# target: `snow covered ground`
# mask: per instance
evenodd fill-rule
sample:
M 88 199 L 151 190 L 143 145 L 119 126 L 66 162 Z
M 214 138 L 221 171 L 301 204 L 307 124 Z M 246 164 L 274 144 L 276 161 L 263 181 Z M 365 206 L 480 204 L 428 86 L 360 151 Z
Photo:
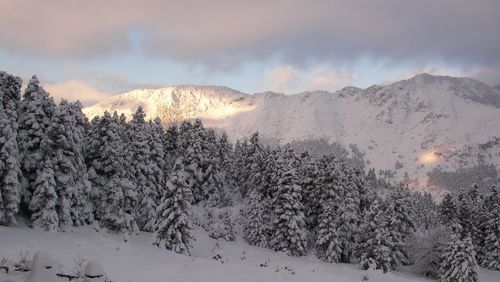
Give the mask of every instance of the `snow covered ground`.
M 196 239 L 191 257 L 176 254 L 153 246 L 150 233 L 142 233 L 138 236 L 132 236 L 128 242 L 124 242 L 121 236 L 102 231 L 97 233 L 91 228 L 84 228 L 65 233 L 50 233 L 34 230 L 27 227 L 12 228 L 0 226 L 0 259 L 4 257 L 14 261 L 18 260 L 21 252 L 29 252 L 29 259 L 38 250 L 47 251 L 60 264 L 69 269 L 74 268 L 76 258 L 82 257 L 88 260 L 96 260 L 102 263 L 109 279 L 117 282 L 140 281 L 138 282 L 170 281 L 174 282 L 209 281 L 303 281 L 311 282 L 331 281 L 361 281 L 364 275 L 368 276 L 369 281 L 433 281 L 405 272 L 395 272 L 387 274 L 377 271 L 361 271 L 356 265 L 340 264 L 330 264 L 321 262 L 312 255 L 300 258 L 290 257 L 265 249 L 249 246 L 244 241 L 222 242 L 218 246 L 216 241 L 208 237 L 205 232 L 197 230 L 195 234 Z M 500 282 L 500 273 L 481 269 L 480 274 L 480 282 Z M 0 270 L 0 282 L 12 281 L 10 282 L 25 281 L 26 273 L 7 274 Z M 259 266 L 267 263 L 267 267 Z

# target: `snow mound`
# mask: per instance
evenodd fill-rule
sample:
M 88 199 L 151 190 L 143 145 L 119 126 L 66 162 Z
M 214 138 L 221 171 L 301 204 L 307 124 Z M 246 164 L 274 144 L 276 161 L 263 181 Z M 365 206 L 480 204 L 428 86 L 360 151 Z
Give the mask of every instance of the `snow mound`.
M 32 268 L 41 268 L 50 269 L 54 267 L 55 263 L 53 259 L 50 255 L 50 254 L 44 251 L 40 251 L 36 252 L 33 258 Z
M 32 267 L 29 274 L 24 282 L 54 282 L 61 281 L 57 277 L 54 268 L 55 262 L 50 255 L 46 252 L 42 251 L 39 251 L 34 254 L 33 260 Z
M 100 277 L 105 275 L 103 265 L 96 261 L 89 261 L 86 266 L 84 272 L 85 275 L 89 277 Z

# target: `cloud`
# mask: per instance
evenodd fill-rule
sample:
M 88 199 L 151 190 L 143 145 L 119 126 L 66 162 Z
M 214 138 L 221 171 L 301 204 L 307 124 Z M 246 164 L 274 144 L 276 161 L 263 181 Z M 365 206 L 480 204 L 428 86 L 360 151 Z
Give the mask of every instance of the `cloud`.
M 105 93 L 114 94 L 118 94 L 128 92 L 137 89 L 153 89 L 167 86 L 163 84 L 135 82 L 131 80 L 125 75 L 121 73 L 100 68 L 94 68 L 82 66 L 83 67 L 70 67 L 66 72 L 69 76 L 79 81 L 83 81 L 87 84 L 93 85 L 96 88 Z
M 479 67 L 473 69 L 469 71 L 468 76 L 482 81 L 491 86 L 494 86 L 500 84 L 500 68 L 484 67 Z
M 330 60 L 349 62 L 363 56 L 386 59 L 396 63 L 407 61 L 438 58 L 465 65 L 500 65 L 500 38 L 497 33 L 500 22 L 500 0 L 480 0 L 472 2 L 468 0 L 413 0 L 407 1 L 393 0 L 353 1 L 329 0 L 308 1 L 304 0 L 248 1 L 215 0 L 211 1 L 112 0 L 104 1 L 97 0 L 77 1 L 55 0 L 17 0 L 4 3 L 0 12 L 0 48 L 16 52 L 63 57 L 96 58 L 124 53 L 137 52 L 146 56 L 172 59 L 193 64 L 202 64 L 213 68 L 230 69 L 247 61 L 264 61 L 278 56 L 284 64 L 299 66 L 319 63 Z
M 279 92 L 286 93 L 295 88 L 295 85 L 298 79 L 297 74 L 298 76 L 296 69 L 292 66 L 282 66 L 277 68 L 270 70 L 266 72 L 264 80 L 269 86 L 273 91 Z
M 267 88 L 277 92 L 288 94 L 292 94 L 305 91 L 312 91 L 323 90 L 333 92 L 347 86 L 351 85 L 356 82 L 357 78 L 354 74 L 348 71 L 339 69 L 335 69 L 329 65 L 321 64 L 310 68 L 300 69 L 290 65 L 280 66 L 270 70 L 266 71 L 261 80 Z
M 108 98 L 110 94 L 101 91 L 80 81 L 74 80 L 64 82 L 60 83 L 52 83 L 43 84 L 43 87 L 47 90 L 57 103 L 63 98 L 70 101 L 75 101 L 79 100 L 84 106 L 93 104 Z
M 310 81 L 306 87 L 306 90 L 319 90 L 334 91 L 353 84 L 358 78 L 352 73 L 344 70 L 335 70 L 330 67 L 322 65 L 317 67 L 312 73 L 312 78 L 311 76 Z

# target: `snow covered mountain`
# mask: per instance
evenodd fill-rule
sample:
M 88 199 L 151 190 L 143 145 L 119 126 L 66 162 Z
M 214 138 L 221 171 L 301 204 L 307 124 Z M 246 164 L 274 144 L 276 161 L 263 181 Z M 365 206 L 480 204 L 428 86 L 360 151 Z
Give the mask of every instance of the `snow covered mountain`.
M 143 105 L 150 117 L 159 117 L 166 123 L 186 119 L 201 118 L 207 126 L 224 129 L 232 139 L 245 137 L 258 130 L 264 138 L 284 143 L 296 140 L 309 140 L 323 138 L 346 145 L 355 144 L 364 153 L 369 167 L 395 170 L 399 177 L 407 173 L 410 178 L 425 181 L 427 172 L 438 165 L 449 169 L 481 163 L 500 164 L 500 91 L 473 79 L 420 74 L 410 79 L 383 86 L 373 86 L 363 90 L 353 87 L 348 87 L 333 93 L 321 91 L 307 92 L 291 95 L 268 92 L 250 95 L 224 87 L 206 86 L 176 86 L 153 90 L 138 90 L 115 96 L 83 110 L 89 117 L 100 115 L 105 111 L 118 111 L 130 115 L 139 105 Z

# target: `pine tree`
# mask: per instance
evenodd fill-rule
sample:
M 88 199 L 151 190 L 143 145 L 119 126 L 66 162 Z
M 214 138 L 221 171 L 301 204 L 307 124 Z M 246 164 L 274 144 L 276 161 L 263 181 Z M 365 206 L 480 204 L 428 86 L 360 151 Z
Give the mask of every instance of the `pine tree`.
M 451 224 L 456 216 L 457 209 L 453 198 L 450 194 L 446 194 L 441 203 L 439 206 L 440 214 L 440 219 L 441 223 L 446 224 Z
M 376 269 L 381 269 L 385 272 L 391 271 L 395 269 L 396 265 L 393 258 L 395 254 L 391 253 L 392 245 L 387 227 L 387 219 L 379 200 L 375 200 L 375 202 L 371 204 L 370 209 L 364 214 L 360 234 L 359 244 L 357 248 L 357 253 L 360 258 L 360 264 L 363 269 L 367 269 L 371 268 Z
M 249 197 L 249 202 L 245 212 L 246 222 L 244 229 L 244 237 L 250 245 L 262 247 L 267 247 L 269 240 L 270 233 L 271 229 L 270 214 L 271 209 L 270 204 L 270 200 L 263 195 L 259 190 L 253 190 Z
M 96 204 L 102 210 L 99 218 L 101 225 L 111 231 L 118 232 L 124 235 L 124 240 L 127 241 L 130 234 L 136 234 L 138 231 L 138 226 L 132 214 L 133 213 L 132 208 L 135 203 L 137 195 L 131 182 L 127 179 L 117 174 L 113 174 L 105 183 L 105 189 L 98 194 L 102 196 L 101 201 Z
M 486 195 L 483 213 L 484 211 L 484 221 L 481 226 L 484 236 L 484 238 L 481 243 L 480 249 L 479 260 L 481 266 L 493 270 L 500 270 L 500 201 L 495 187 L 493 187 L 490 193 Z
M 318 212 L 320 208 L 319 201 L 318 202 L 320 191 L 321 193 L 320 185 L 318 185 L 318 180 L 319 176 L 317 162 L 316 160 L 312 158 L 307 154 L 302 154 L 302 161 L 303 165 L 299 168 L 298 172 L 300 176 L 300 184 L 303 189 L 303 194 L 304 212 L 307 229 L 311 231 L 317 227 Z
M 414 251 L 416 252 L 415 257 L 415 264 L 421 271 L 425 276 L 435 279 L 439 279 L 439 271 L 442 261 L 442 257 L 449 239 L 450 229 L 442 225 L 429 230 L 428 230 L 425 237 L 425 241 L 415 241 Z
M 140 229 L 146 231 L 152 231 L 153 225 L 155 220 L 157 204 L 159 200 L 159 192 L 164 184 L 163 166 L 164 156 L 161 124 L 152 122 L 148 123 L 145 119 L 146 115 L 143 108 L 139 107 L 133 115 L 131 122 L 125 126 L 127 129 L 128 149 L 131 165 L 128 169 L 130 178 L 136 188 L 138 195 L 138 202 L 135 211 L 135 217 Z
M 359 192 L 361 183 L 360 176 L 357 169 L 350 167 L 343 161 L 341 165 L 342 175 L 341 180 L 343 188 L 339 210 L 339 214 L 337 226 L 342 250 L 341 261 L 348 263 L 353 259 L 353 254 L 357 243 L 356 240 L 356 236 L 359 231 L 360 217 L 359 219 L 360 211 L 360 196 Z
M 461 237 L 470 236 L 473 244 L 476 249 L 480 249 L 482 238 L 483 240 L 483 235 L 480 229 L 483 219 L 480 211 L 484 208 L 482 207 L 483 201 L 479 193 L 477 184 L 473 184 L 471 187 L 461 190 L 458 195 L 457 200 L 457 219 L 462 228 Z
M 334 209 L 334 202 L 328 201 L 323 203 L 322 211 L 319 215 L 318 222 L 318 228 L 316 242 L 316 253 L 319 258 L 324 261 L 329 262 L 334 262 L 338 263 L 340 261 L 342 252 L 341 243 L 337 229 L 336 220 L 337 213 Z
M 489 227 L 486 232 L 486 237 L 482 249 L 481 266 L 489 269 L 494 270 L 500 271 L 500 229 L 499 224 L 500 220 L 498 218 L 498 213 L 497 216 L 489 219 L 487 223 Z
M 193 127 L 192 123 L 186 120 L 185 120 L 183 121 L 182 121 L 179 127 L 176 131 L 176 133 L 171 132 L 173 133 L 171 134 L 176 136 L 177 137 L 171 139 L 175 139 L 175 144 L 170 144 L 170 146 L 175 147 L 179 155 L 184 155 L 189 147 L 193 142 Z M 172 130 L 177 127 L 173 126 L 170 127 Z M 174 162 L 175 164 L 175 159 Z
M 187 182 L 187 174 L 184 168 L 182 157 L 179 157 L 174 166 L 173 171 L 169 178 L 160 204 L 157 209 L 157 218 L 154 227 L 154 244 L 181 254 L 189 254 L 190 244 L 192 237 L 190 233 L 191 227 L 190 222 L 191 210 L 190 199 L 192 199 L 190 188 Z
M 445 252 L 443 255 L 443 261 L 440 268 L 440 281 L 445 282 L 474 282 L 478 281 L 478 267 L 475 255 L 475 251 L 470 237 L 468 236 L 464 239 L 460 239 L 457 234 L 452 234 L 451 240 L 448 244 Z
M 165 132 L 163 140 L 164 145 L 164 149 L 165 161 L 164 159 L 165 167 L 165 178 L 169 175 L 172 170 L 176 160 L 179 155 L 178 140 L 178 129 L 176 124 L 171 124 Z
M 226 206 L 230 203 L 230 199 L 228 191 L 228 186 L 219 155 L 217 144 L 217 139 L 214 131 L 205 129 L 201 121 L 198 118 L 194 123 L 184 122 L 180 126 L 177 145 L 179 155 L 183 156 L 185 169 L 188 174 L 188 181 L 191 188 L 195 204 L 202 203 L 211 207 L 220 206 Z
M 341 210 L 341 200 L 344 193 L 340 177 L 340 171 L 336 165 L 334 159 L 331 155 L 330 157 L 324 157 L 320 160 L 319 167 L 319 183 L 318 187 L 319 193 L 319 204 L 317 218 L 317 234 L 315 246 L 317 257 L 327 262 L 339 262 L 342 254 L 342 243 L 338 229 L 339 217 Z
M 157 196 L 154 194 L 157 192 L 156 187 L 151 186 L 148 180 L 149 169 L 148 164 L 150 160 L 150 152 L 148 144 L 148 130 L 145 118 L 146 114 L 143 108 L 139 106 L 135 113 L 132 115 L 132 119 L 129 124 L 123 124 L 127 130 L 126 137 L 128 141 L 126 144 L 128 153 L 126 157 L 129 159 L 131 165 L 127 168 L 130 180 L 136 188 L 138 202 L 136 207 L 134 207 L 134 216 L 140 230 L 145 230 L 147 224 L 150 231 L 151 229 L 150 223 L 155 219 L 154 215 L 156 207 L 155 200 Z
M 15 216 L 18 212 L 18 208 L 20 200 L 20 185 L 19 181 L 20 175 L 20 167 L 19 152 L 17 140 L 18 126 L 18 111 L 20 94 L 21 80 L 4 72 L 0 72 L 0 224 L 16 224 Z
M 50 125 L 42 142 L 45 146 L 45 157 L 50 159 L 53 166 L 58 201 L 56 207 L 58 215 L 60 228 L 65 229 L 90 223 L 93 221 L 92 208 L 88 194 L 90 191 L 90 185 L 84 161 L 84 151 L 83 147 L 84 141 L 84 122 L 81 111 L 81 105 L 69 103 L 65 100 L 62 100 L 55 110 L 52 117 Z
M 179 153 L 183 158 L 185 169 L 188 175 L 187 180 L 191 189 L 193 198 L 193 203 L 197 204 L 207 199 L 208 195 L 207 191 L 203 190 L 204 169 L 203 164 L 208 157 L 208 153 L 204 144 L 205 136 L 205 130 L 200 120 L 196 120 L 198 121 L 194 124 L 187 122 L 181 123 L 178 141 Z
M 159 191 L 164 187 L 166 181 L 166 177 L 165 172 L 168 171 L 166 163 L 165 164 L 166 154 L 164 145 L 165 143 L 165 133 L 160 119 L 156 118 L 154 121 L 150 121 L 149 126 L 151 133 L 149 137 L 148 143 L 150 147 L 151 153 L 152 176 L 153 178 L 152 182 L 156 184 Z M 161 197 L 159 192 L 157 194 L 157 201 L 159 201 Z
M 229 142 L 227 134 L 224 131 L 217 141 L 217 146 L 218 158 L 220 165 L 221 172 L 223 173 L 224 182 L 226 186 L 226 193 L 234 194 L 236 183 L 234 177 L 236 169 L 234 165 L 234 154 L 231 142 Z
M 306 252 L 306 236 L 305 222 L 301 197 L 302 193 L 301 188 L 298 184 L 297 174 L 289 159 L 284 159 L 280 161 L 278 173 L 279 180 L 277 190 L 272 202 L 274 219 L 273 222 L 273 233 L 270 240 L 269 245 L 274 250 L 283 252 L 288 255 L 295 256 L 303 256 Z
M 231 204 L 228 185 L 228 180 L 222 166 L 222 160 L 220 157 L 217 137 L 213 128 L 206 131 L 205 138 L 203 142 L 206 149 L 207 154 L 206 158 L 202 161 L 203 179 L 201 185 L 202 191 L 207 194 L 206 199 L 208 205 L 213 207 L 217 206 L 222 207 L 227 206 Z
M 412 198 L 414 202 L 413 207 L 414 205 L 415 225 L 420 229 L 425 230 L 429 230 L 436 227 L 438 224 L 438 206 L 434 202 L 431 194 L 427 192 L 425 193 L 414 193 Z
M 41 86 L 37 77 L 33 76 L 29 82 L 23 95 L 23 99 L 20 104 L 19 113 L 19 127 L 18 142 L 21 155 L 21 167 L 24 180 L 23 184 L 24 188 L 22 197 L 27 204 L 31 200 L 31 194 L 35 191 L 34 183 L 37 177 L 37 169 L 43 158 L 41 143 L 45 136 L 48 128 L 50 126 L 52 117 L 56 106 L 52 98 Z
M 240 173 L 240 181 L 239 186 L 241 190 L 241 194 L 243 198 L 247 197 L 253 189 L 262 189 L 262 182 L 263 178 L 262 171 L 265 166 L 264 161 L 261 145 L 259 141 L 259 137 L 258 133 L 254 133 L 250 139 L 250 141 L 247 146 L 244 147 L 243 157 L 243 161 Z
M 31 199 L 29 206 L 31 213 L 32 226 L 37 229 L 41 229 L 45 231 L 57 231 L 59 224 L 59 218 L 56 209 L 58 198 L 55 190 L 56 188 L 56 184 L 54 178 L 54 174 L 53 167 L 49 159 L 46 159 L 43 163 L 37 174 L 37 178 L 34 184 L 35 190 Z
M 408 249 L 406 242 L 411 233 L 415 232 L 414 216 L 413 214 L 412 203 L 408 189 L 400 185 L 392 192 L 387 202 L 386 209 L 386 213 L 388 217 L 388 225 L 387 223 L 390 239 L 392 246 L 391 253 L 394 254 L 394 261 L 395 265 L 406 264 L 410 264 L 410 258 L 407 251 Z
M 74 153 L 73 159 L 75 170 L 74 178 L 75 180 L 75 187 L 73 191 L 71 201 L 72 205 L 71 214 L 74 226 L 81 226 L 92 223 L 94 219 L 93 215 L 94 211 L 94 207 L 90 198 L 92 189 L 85 160 L 86 148 L 85 149 L 86 142 L 85 133 L 86 135 L 87 119 L 82 111 L 82 105 L 78 100 L 77 102 L 68 104 L 69 112 L 73 125 L 72 131 L 73 155 Z
M 243 169 L 245 164 L 245 158 L 246 146 L 243 144 L 247 142 L 241 142 L 238 139 L 235 143 L 234 148 L 233 163 L 234 169 L 232 177 L 236 186 L 240 192 L 239 195 L 242 196 L 242 185 L 247 172 Z
M 100 224 L 110 230 L 120 232 L 124 234 L 126 239 L 129 234 L 138 232 L 138 228 L 135 220 L 133 216 L 133 211 L 137 204 L 137 195 L 136 188 L 130 180 L 127 169 L 125 167 L 130 165 L 130 161 L 128 155 L 127 145 L 125 141 L 125 123 L 115 112 L 112 117 L 107 111 L 102 117 L 94 118 L 88 133 L 88 147 L 87 162 L 89 165 L 89 173 L 92 184 L 92 198 L 96 211 L 95 215 Z
M 217 146 L 219 157 L 221 160 L 223 169 L 229 171 L 233 169 L 232 163 L 233 155 L 233 150 L 232 145 L 229 141 L 228 136 L 224 131 L 220 136 L 220 137 L 217 141 Z
M 305 197 L 306 197 L 304 201 L 306 206 L 305 212 L 309 230 L 315 232 L 318 225 L 318 219 L 322 209 L 322 203 L 320 199 L 324 198 L 324 193 L 329 193 L 336 199 L 333 199 L 335 212 L 338 213 L 339 207 L 344 190 L 340 178 L 340 173 L 337 159 L 332 155 L 328 155 L 322 157 L 313 163 L 309 163 L 305 162 L 306 166 L 310 166 L 309 171 L 305 173 L 305 175 L 301 176 L 302 181 L 307 189 L 304 193 Z
M 366 212 L 370 207 L 371 203 L 375 200 L 379 184 L 378 185 L 379 180 L 377 178 L 375 173 L 375 169 L 371 168 L 372 169 L 369 169 L 367 174 L 365 178 L 365 182 L 363 186 L 364 187 L 363 191 L 360 191 L 360 212 L 361 214 Z
M 278 173 L 280 164 L 278 159 L 280 159 L 282 155 L 280 147 L 272 149 L 268 146 L 261 151 L 262 161 L 262 166 L 257 166 L 261 169 L 256 170 L 260 180 L 258 180 L 260 184 L 253 189 L 259 190 L 266 197 L 272 199 L 276 194 L 279 180 Z M 299 187 L 301 184 L 299 180 Z M 299 174 L 296 176 L 299 177 Z

